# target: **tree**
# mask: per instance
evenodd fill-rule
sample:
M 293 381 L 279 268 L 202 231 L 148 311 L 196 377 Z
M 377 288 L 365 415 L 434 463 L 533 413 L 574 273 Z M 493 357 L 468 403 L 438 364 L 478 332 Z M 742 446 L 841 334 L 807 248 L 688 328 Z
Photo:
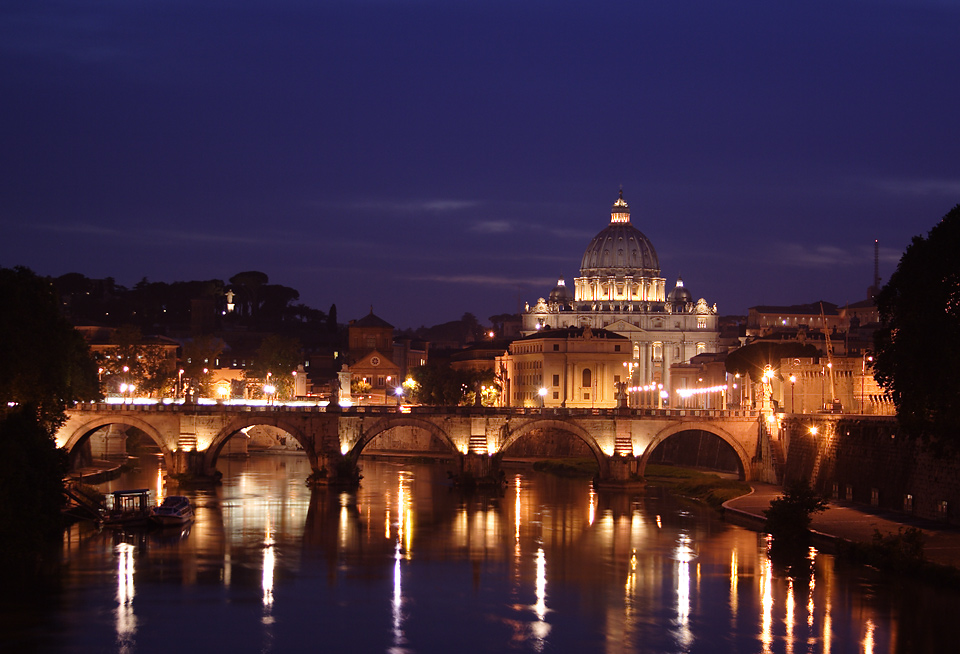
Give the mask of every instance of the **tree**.
M 246 379 L 258 381 L 262 390 L 262 385 L 266 384 L 268 379 L 275 388 L 277 397 L 286 398 L 292 398 L 294 390 L 294 381 L 292 373 L 297 370 L 302 361 L 301 346 L 300 342 L 296 339 L 275 335 L 268 335 L 262 342 L 258 350 L 256 358 L 253 363 L 243 374 Z
M 9 410 L 8 403 L 15 403 L 14 409 L 34 412 L 44 428 L 54 431 L 64 418 L 63 410 L 74 402 L 100 398 L 96 364 L 84 339 L 59 313 L 58 301 L 49 281 L 42 279 L 26 268 L 19 267 L 12 269 L 0 269 L 0 354 L 0 413 Z
M 169 390 L 175 369 L 174 361 L 168 357 L 163 347 L 144 343 L 141 330 L 133 325 L 123 325 L 111 335 L 111 343 L 117 347 L 108 355 L 101 352 L 95 357 L 102 372 L 103 387 L 117 393 L 123 384 L 134 385 L 140 395 L 160 394 L 165 390 Z
M 896 270 L 877 298 L 881 327 L 875 334 L 874 374 L 879 384 L 890 393 L 897 410 L 898 421 L 906 434 L 936 441 L 940 445 L 960 446 L 960 374 L 960 349 L 956 346 L 960 337 L 960 204 L 930 230 L 927 238 L 916 236 L 903 254 Z
M 65 420 L 64 409 L 74 402 L 100 398 L 96 367 L 84 338 L 59 314 L 59 302 L 51 284 L 24 267 L 12 269 L 0 269 L 0 381 L 0 498 L 5 498 L 0 504 L 0 579 L 34 583 L 38 574 L 57 562 L 61 532 L 61 509 L 64 503 L 63 478 L 67 468 L 66 456 L 54 443 L 55 430 Z
M 795 341 L 782 342 L 764 341 L 755 341 L 730 353 L 725 362 L 725 367 L 728 373 L 749 376 L 754 383 L 760 383 L 766 366 L 778 371 L 782 360 L 788 358 L 805 358 L 816 357 L 819 353 L 816 346 Z
M 194 339 L 184 345 L 182 367 L 184 372 L 182 377 L 184 388 L 188 387 L 200 397 L 210 397 L 212 393 L 211 385 L 213 376 L 210 370 L 212 364 L 225 348 L 224 342 L 218 338 L 207 336 L 201 336 Z
M 494 373 L 465 370 L 456 370 L 445 364 L 429 363 L 413 369 L 411 376 L 414 382 L 411 398 L 414 402 L 427 405 L 450 406 L 479 403 L 479 394 L 483 385 L 494 385 Z

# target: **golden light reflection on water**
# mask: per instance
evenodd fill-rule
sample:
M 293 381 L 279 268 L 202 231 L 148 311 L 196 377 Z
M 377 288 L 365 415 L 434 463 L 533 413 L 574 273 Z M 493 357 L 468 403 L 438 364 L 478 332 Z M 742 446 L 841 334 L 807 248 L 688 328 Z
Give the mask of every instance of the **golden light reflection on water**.
M 815 597 L 814 593 L 816 585 L 815 575 L 811 574 L 809 578 L 808 587 L 807 616 L 807 624 L 808 628 L 812 628 L 814 623 L 815 601 Z M 815 548 L 811 547 L 809 551 L 809 557 L 812 568 L 816 562 L 817 551 Z
M 677 587 L 677 642 L 683 648 L 687 648 L 692 644 L 693 636 L 689 626 L 690 604 L 690 563 L 693 557 L 693 551 L 690 545 L 691 541 L 688 535 L 682 533 L 676 552 L 676 558 L 678 562 Z
M 135 647 L 134 635 L 137 629 L 137 621 L 134 612 L 133 602 L 135 594 L 134 577 L 134 545 L 127 543 L 121 543 L 115 548 L 118 554 L 117 561 L 117 591 L 116 595 L 117 607 L 115 611 L 115 626 L 118 650 L 123 654 L 134 651 Z
M 262 588 L 262 602 L 266 610 L 266 614 L 269 615 L 269 607 L 273 606 L 274 596 L 274 574 L 276 562 L 275 557 L 275 543 L 273 529 L 269 522 L 266 527 L 263 545 L 263 555 L 262 578 L 261 584 Z
M 413 638 L 424 615 L 418 616 L 417 574 L 440 559 L 452 566 L 473 565 L 474 595 L 501 591 L 500 620 L 511 627 L 513 642 L 523 648 L 549 649 L 559 632 L 551 630 L 551 622 L 592 620 L 590 628 L 603 635 L 599 649 L 609 654 L 633 651 L 679 652 L 705 647 L 719 628 L 726 642 L 752 642 L 754 651 L 789 653 L 845 651 L 853 645 L 871 653 L 890 650 L 892 628 L 869 603 L 839 602 L 832 587 L 859 599 L 833 571 L 831 558 L 810 550 L 811 575 L 789 579 L 776 573 L 758 536 L 726 525 L 704 527 L 689 509 L 675 509 L 673 501 L 649 494 L 626 497 L 593 491 L 588 484 L 569 486 L 516 473 L 504 498 L 462 497 L 436 492 L 437 483 L 423 483 L 421 467 L 369 463 L 359 492 L 332 491 L 308 503 L 298 485 L 276 481 L 269 461 L 255 474 L 245 470 L 225 479 L 223 500 L 200 501 L 195 528 L 176 545 L 149 543 L 154 548 L 181 557 L 184 583 L 188 583 L 186 551 L 207 538 L 212 544 L 196 557 L 211 555 L 227 593 L 255 590 L 260 565 L 264 624 L 279 624 L 295 584 L 284 585 L 305 565 L 325 556 L 329 595 L 359 579 L 381 578 L 392 571 L 392 583 L 381 587 L 379 630 L 387 648 L 430 651 Z M 138 588 L 138 616 L 133 613 L 134 549 L 115 549 L 117 582 L 116 639 L 133 643 L 139 617 L 141 640 L 146 620 L 142 588 Z M 578 614 L 563 613 L 573 594 L 590 600 Z M 150 565 L 149 552 L 137 549 L 137 569 L 142 573 Z M 153 486 L 156 468 L 145 469 L 140 487 Z M 306 505 L 313 511 L 309 531 L 303 532 Z M 84 545 L 71 541 L 69 555 Z M 549 603 L 547 574 L 550 563 Z
M 786 608 L 785 619 L 785 650 L 786 654 L 793 654 L 794 634 L 794 596 L 793 579 L 787 579 L 787 586 Z
M 403 628 L 403 605 L 402 582 L 402 574 L 401 561 L 403 557 L 401 550 L 399 538 L 394 549 L 394 564 L 393 595 L 391 601 L 393 643 L 395 650 L 403 646 L 406 641 Z
M 546 559 L 544 550 L 541 546 L 537 551 L 536 564 L 536 603 L 533 607 L 537 618 L 530 626 L 531 633 L 533 638 L 533 646 L 536 651 L 542 651 L 551 628 L 546 621 L 547 608 L 546 603 Z
M 732 549 L 730 563 L 730 585 L 729 602 L 731 613 L 731 626 L 736 624 L 738 605 L 738 579 L 739 575 L 738 564 L 738 553 L 736 549 Z
M 762 646 L 762 651 L 766 654 L 772 651 L 771 648 L 773 640 L 772 625 L 773 597 L 772 588 L 773 578 L 771 561 L 765 556 L 761 561 L 760 593 L 761 599 L 761 628 L 760 639 Z
M 865 633 L 862 645 L 863 654 L 873 654 L 874 650 L 874 632 L 875 626 L 872 619 L 867 619 Z
M 592 486 L 589 490 L 588 517 L 588 524 L 592 526 L 595 520 L 596 506 L 596 494 Z
M 515 539 L 518 544 L 520 539 L 521 515 L 521 476 L 516 474 L 515 479 Z

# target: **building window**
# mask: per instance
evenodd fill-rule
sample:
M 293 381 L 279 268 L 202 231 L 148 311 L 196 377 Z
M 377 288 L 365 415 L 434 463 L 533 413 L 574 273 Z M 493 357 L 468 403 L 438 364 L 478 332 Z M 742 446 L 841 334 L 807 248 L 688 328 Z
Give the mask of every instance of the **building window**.
M 559 393 L 558 391 L 554 391 L 552 395 L 552 396 L 554 400 L 558 400 L 559 398 Z
M 583 399 L 585 400 L 589 400 L 590 398 L 590 393 L 588 392 L 584 392 L 583 395 Z
M 560 345 L 558 344 L 553 344 L 553 351 L 559 351 L 560 349 Z
M 696 344 L 696 351 L 698 355 L 704 353 L 705 351 L 705 343 L 700 342 Z
M 707 320 L 705 316 L 699 316 L 697 319 L 697 328 L 700 329 L 705 329 L 707 326 Z
M 634 343 L 633 348 L 633 357 L 635 360 L 639 360 L 639 345 Z
M 559 386 L 560 377 L 559 374 L 554 374 L 552 378 L 553 380 L 553 386 Z
M 621 346 L 618 344 L 614 346 L 614 351 L 616 352 L 620 352 L 621 350 Z
M 584 369 L 582 372 L 582 387 L 588 388 L 592 386 L 592 374 L 590 369 Z M 589 398 L 585 396 L 585 400 Z
M 662 349 L 663 349 L 662 343 L 656 341 L 653 345 L 653 356 L 652 354 L 653 361 L 662 361 L 663 357 Z

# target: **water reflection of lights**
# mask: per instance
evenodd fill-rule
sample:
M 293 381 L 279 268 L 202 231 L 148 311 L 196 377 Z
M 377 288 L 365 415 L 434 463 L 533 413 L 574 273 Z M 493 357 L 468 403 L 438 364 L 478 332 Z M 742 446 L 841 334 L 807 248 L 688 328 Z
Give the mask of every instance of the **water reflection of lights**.
M 392 626 L 394 651 L 399 651 L 399 649 L 405 642 L 405 638 L 403 630 L 403 617 L 402 608 L 403 602 L 401 578 L 401 561 L 403 557 L 399 540 L 395 545 L 394 562 L 394 580 L 393 595 L 391 604 L 392 610 Z
M 772 571 L 772 563 L 767 556 L 761 558 L 761 568 L 760 587 L 762 612 L 760 637 L 762 645 L 762 651 L 766 654 L 772 652 L 771 648 L 773 636 L 772 631 L 772 610 L 773 606 L 772 585 L 773 578 Z
M 874 648 L 874 634 L 875 626 L 872 619 L 867 619 L 866 626 L 866 633 L 865 633 L 862 645 L 863 654 L 873 654 Z
M 162 465 L 158 465 L 157 473 L 156 488 L 156 501 L 158 505 L 162 503 L 164 498 L 163 487 L 163 475 L 164 469 Z
M 793 579 L 788 577 L 787 584 L 786 610 L 785 621 L 785 654 L 793 654 L 794 624 L 794 596 Z
M 662 529 L 662 524 L 661 517 L 662 516 L 658 515 L 656 517 L 656 523 L 658 528 Z
M 534 640 L 534 647 L 536 651 L 542 651 L 546 638 L 550 631 L 550 626 L 545 620 L 547 609 L 545 600 L 546 598 L 546 566 L 544 549 L 541 546 L 538 550 L 536 562 L 536 595 L 537 601 L 534 608 L 537 618 L 535 622 L 531 624 L 531 630 Z
M 690 545 L 691 541 L 688 535 L 682 533 L 677 549 L 676 558 L 678 562 L 677 603 L 678 642 L 684 648 L 688 648 L 692 642 L 693 637 L 689 625 L 690 603 L 690 562 L 693 558 L 693 550 Z
M 116 549 L 119 555 L 118 560 L 118 583 L 116 599 L 118 604 L 115 617 L 115 626 L 120 653 L 132 652 L 135 646 L 133 639 L 137 626 L 133 608 L 133 601 L 135 593 L 134 582 L 134 546 L 127 543 L 120 543 Z
M 596 494 L 592 487 L 589 490 L 588 520 L 589 526 L 594 524 L 596 508 Z
M 394 547 L 394 576 L 393 595 L 391 600 L 393 645 L 390 652 L 402 652 L 405 641 L 403 626 L 404 622 L 402 584 L 402 572 L 401 561 L 405 558 L 409 560 L 411 556 L 413 529 L 413 521 L 412 498 L 409 486 L 412 479 L 411 473 L 402 470 L 398 475 L 398 485 L 396 501 L 397 527 L 397 535 Z M 389 538 L 392 523 L 390 519 L 391 513 L 388 505 L 386 512 L 386 523 L 387 537 Z
M 735 624 L 738 610 L 738 578 L 739 574 L 738 565 L 738 553 L 736 549 L 731 550 L 730 575 L 730 597 L 729 601 L 730 605 L 732 622 L 731 624 Z
M 807 614 L 807 625 L 812 628 L 814 621 L 814 612 L 815 606 L 814 601 L 815 579 L 815 575 L 811 574 L 809 578 L 808 591 Z M 811 569 L 815 563 L 817 551 L 814 547 L 810 547 L 809 554 Z
M 268 619 L 269 615 L 269 608 L 272 606 L 274 599 L 275 542 L 272 527 L 268 521 L 265 535 L 264 546 L 262 584 L 263 596 L 263 605 L 268 608 L 267 614 L 264 619 L 265 623 Z
M 520 475 L 515 475 L 515 539 L 518 544 L 520 537 L 521 515 L 521 479 Z

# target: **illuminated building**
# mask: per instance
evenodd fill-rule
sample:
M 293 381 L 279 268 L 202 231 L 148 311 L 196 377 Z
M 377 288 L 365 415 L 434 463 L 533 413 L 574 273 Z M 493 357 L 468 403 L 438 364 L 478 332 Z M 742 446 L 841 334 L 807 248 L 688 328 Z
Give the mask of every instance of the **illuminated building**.
M 631 353 L 629 340 L 624 336 L 602 329 L 594 330 L 589 327 L 567 327 L 559 329 L 543 329 L 511 343 L 508 352 L 497 360 L 497 366 L 504 381 L 501 403 L 505 406 L 529 407 L 610 408 L 617 406 L 617 384 L 626 381 Z
M 394 399 L 393 390 L 399 385 L 401 369 L 393 360 L 394 352 L 393 336 L 394 326 L 375 315 L 372 311 L 366 316 L 357 320 L 353 320 L 348 324 L 349 370 L 356 394 L 355 401 L 365 404 L 385 404 L 388 398 Z
M 622 192 L 612 207 L 610 223 L 596 235 L 586 248 L 572 295 L 562 278 L 547 298 L 540 298 L 533 307 L 528 304 L 522 316 L 523 324 L 522 333 L 528 336 L 538 331 L 570 327 L 605 329 L 629 339 L 631 379 L 627 380 L 632 386 L 657 385 L 670 388 L 670 365 L 686 363 L 699 354 L 719 351 L 719 333 L 717 309 L 702 298 L 697 301 L 678 276 L 675 287 L 668 294 L 655 249 L 649 239 L 632 224 L 629 206 L 623 199 Z

